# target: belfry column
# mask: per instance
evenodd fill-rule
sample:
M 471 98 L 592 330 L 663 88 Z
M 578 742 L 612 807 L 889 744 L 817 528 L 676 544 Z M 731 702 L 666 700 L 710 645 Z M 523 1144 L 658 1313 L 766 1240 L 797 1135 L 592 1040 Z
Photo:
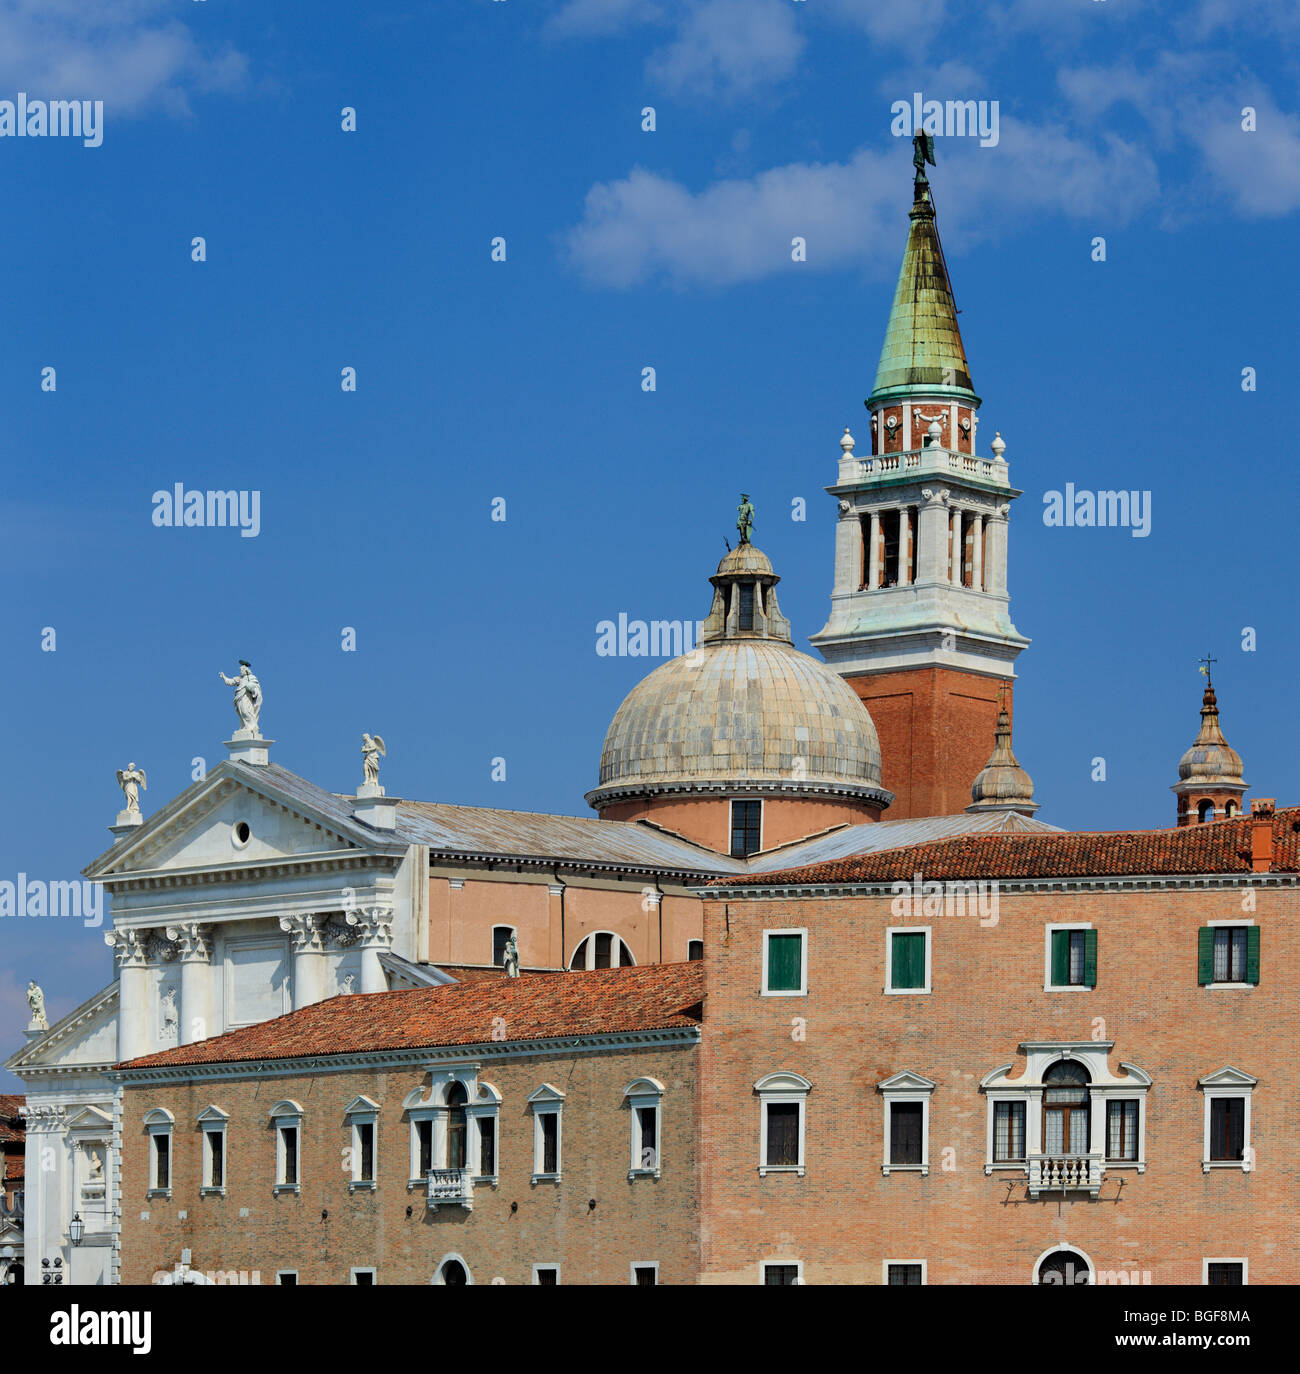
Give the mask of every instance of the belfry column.
M 1009 506 L 1006 502 L 996 506 L 990 520 L 989 548 L 990 562 L 987 579 L 987 590 L 995 594 L 1005 596 L 1008 590 L 1007 569 Z
M 947 560 L 947 549 L 944 536 L 947 526 L 947 503 L 949 492 L 944 489 L 925 488 L 922 492 L 924 504 L 920 509 L 918 523 L 919 550 L 917 564 L 919 582 L 938 582 L 944 580 Z
M 952 510 L 950 567 L 949 580 L 955 586 L 960 586 L 962 582 L 964 548 L 963 539 L 963 512 L 959 507 Z
M 899 543 L 898 566 L 899 570 L 898 585 L 903 586 L 911 585 L 911 552 L 913 532 L 913 522 L 912 511 L 909 506 L 902 506 L 899 515 Z
M 282 930 L 291 935 L 293 955 L 293 1006 L 296 1010 L 326 999 L 325 978 L 326 967 L 324 918 L 312 913 L 281 917 L 279 923 Z
M 880 584 L 880 521 L 879 512 L 873 509 L 870 514 L 869 521 L 869 537 L 868 560 L 869 576 L 867 585 L 870 590 L 878 589 Z
M 139 931 L 127 928 L 104 932 L 105 943 L 113 949 L 119 970 L 119 1020 L 117 1056 L 120 1061 L 137 1058 L 153 1050 L 148 1011 L 148 967 L 144 941 Z
M 184 1045 L 205 1039 L 218 1032 L 211 1022 L 211 967 L 212 945 L 210 924 L 187 923 L 166 928 L 167 939 L 180 943 L 181 978 L 180 982 L 179 1043 Z
M 982 512 L 978 512 L 973 516 L 972 531 L 972 589 L 979 591 L 984 589 L 983 546 L 983 537 L 985 521 L 985 517 Z

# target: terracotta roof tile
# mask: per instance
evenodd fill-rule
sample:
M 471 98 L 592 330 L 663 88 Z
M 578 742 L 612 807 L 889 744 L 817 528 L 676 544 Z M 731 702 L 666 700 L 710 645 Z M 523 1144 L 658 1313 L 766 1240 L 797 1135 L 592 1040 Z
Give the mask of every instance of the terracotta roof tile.
M 494 1029 L 502 1029 L 510 1042 L 697 1026 L 703 991 L 703 965 L 698 961 L 587 972 L 558 972 L 385 993 L 341 995 L 265 1022 L 204 1041 L 138 1058 L 123 1066 L 128 1068 L 267 1060 L 491 1042 Z
M 1251 818 L 1247 816 L 1200 825 L 1153 831 L 1073 832 L 975 835 L 855 856 L 766 874 L 716 879 L 709 887 L 908 882 L 916 873 L 935 881 L 986 878 L 1050 878 L 1251 873 Z M 1300 807 L 1276 810 L 1272 824 L 1273 872 L 1300 872 Z

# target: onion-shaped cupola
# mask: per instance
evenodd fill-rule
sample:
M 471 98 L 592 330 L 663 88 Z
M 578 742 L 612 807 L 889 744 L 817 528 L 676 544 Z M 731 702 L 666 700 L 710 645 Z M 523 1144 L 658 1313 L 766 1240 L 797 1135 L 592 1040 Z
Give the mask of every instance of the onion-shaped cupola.
M 1191 747 L 1183 755 L 1178 765 L 1179 782 L 1172 787 L 1177 797 L 1177 823 L 1181 826 L 1241 815 L 1243 797 L 1249 785 L 1244 779 L 1243 763 L 1238 753 L 1229 746 L 1222 732 L 1217 699 L 1210 674 L 1211 659 L 1206 659 L 1201 668 L 1207 679 L 1202 701 L 1200 729 Z
M 971 788 L 972 804 L 964 809 L 971 814 L 992 811 L 1012 811 L 1031 816 L 1040 806 L 1035 800 L 1032 778 L 1020 765 L 1012 749 L 1010 716 L 1004 704 L 999 711 L 995 733 L 995 747 L 986 765 L 977 775 Z

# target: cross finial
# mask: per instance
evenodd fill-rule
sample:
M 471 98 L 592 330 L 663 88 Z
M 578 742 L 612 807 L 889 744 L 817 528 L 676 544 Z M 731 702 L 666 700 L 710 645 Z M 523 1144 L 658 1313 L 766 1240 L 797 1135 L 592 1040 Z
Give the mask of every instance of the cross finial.
M 1212 666 L 1218 659 L 1208 655 L 1200 660 L 1200 665 L 1199 670 L 1201 674 L 1207 677 L 1207 685 L 1212 685 Z

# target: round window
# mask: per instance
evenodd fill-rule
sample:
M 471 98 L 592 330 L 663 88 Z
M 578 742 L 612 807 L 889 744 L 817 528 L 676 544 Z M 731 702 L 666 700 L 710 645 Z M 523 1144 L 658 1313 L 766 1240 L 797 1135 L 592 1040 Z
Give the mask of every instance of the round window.
M 248 842 L 251 836 L 251 828 L 246 821 L 240 820 L 232 827 L 232 841 L 238 847 L 244 847 Z

